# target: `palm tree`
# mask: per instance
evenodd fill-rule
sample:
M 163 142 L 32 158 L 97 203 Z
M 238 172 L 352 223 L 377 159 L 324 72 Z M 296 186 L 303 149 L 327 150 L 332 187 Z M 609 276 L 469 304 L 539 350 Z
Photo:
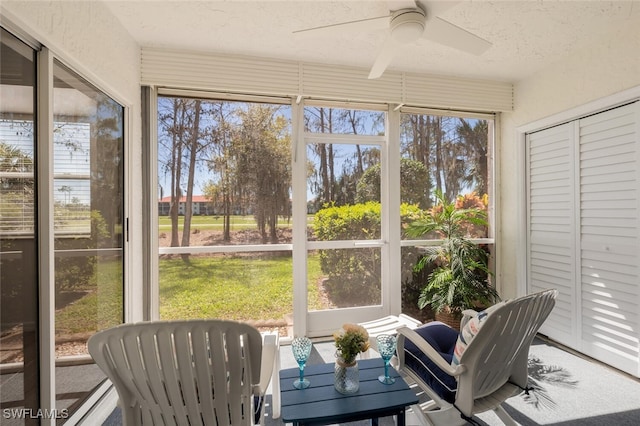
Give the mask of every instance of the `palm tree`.
M 498 299 L 497 293 L 487 280 L 491 273 L 488 266 L 489 255 L 485 250 L 466 237 L 465 233 L 470 225 L 487 226 L 485 211 L 477 207 L 457 209 L 454 202 L 449 202 L 440 190 L 435 191 L 436 203 L 424 218 L 413 222 L 407 226 L 406 233 L 411 237 L 420 237 L 434 232 L 445 238 L 441 245 L 424 247 L 424 255 L 418 262 L 415 268 L 416 273 L 427 267 L 432 268 L 418 299 L 418 306 L 422 309 L 428 306 L 436 313 L 450 311 L 455 315 L 460 315 L 463 310 L 475 308 L 479 305 L 488 306 Z

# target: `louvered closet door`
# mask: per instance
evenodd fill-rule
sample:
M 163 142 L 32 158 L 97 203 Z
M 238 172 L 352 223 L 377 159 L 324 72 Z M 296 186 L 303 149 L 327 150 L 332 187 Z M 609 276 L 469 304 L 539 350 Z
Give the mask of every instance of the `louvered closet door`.
M 639 343 L 640 261 L 639 193 L 639 178 L 640 158 L 638 120 L 640 103 L 635 103 L 580 120 L 580 225 L 581 313 L 582 323 L 581 328 L 582 352 L 634 375 L 639 376 Z
M 528 277 L 529 291 L 534 292 L 549 288 L 557 288 L 559 292 L 556 306 L 541 329 L 541 333 L 566 345 L 574 347 L 577 345 L 576 266 L 575 159 L 575 123 L 570 123 L 527 135 L 528 193 Z

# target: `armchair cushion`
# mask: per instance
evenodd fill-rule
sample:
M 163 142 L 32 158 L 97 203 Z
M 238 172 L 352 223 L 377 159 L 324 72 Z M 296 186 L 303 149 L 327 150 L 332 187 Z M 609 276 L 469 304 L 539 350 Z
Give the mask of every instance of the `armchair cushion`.
M 408 340 L 405 343 L 405 364 L 425 381 L 441 398 L 450 403 L 454 403 L 457 384 L 456 379 L 443 371 L 423 352 L 417 348 L 415 344 Z M 433 321 L 415 329 L 415 331 L 448 362 L 451 362 L 455 345 L 458 337 L 458 332 L 443 323 Z

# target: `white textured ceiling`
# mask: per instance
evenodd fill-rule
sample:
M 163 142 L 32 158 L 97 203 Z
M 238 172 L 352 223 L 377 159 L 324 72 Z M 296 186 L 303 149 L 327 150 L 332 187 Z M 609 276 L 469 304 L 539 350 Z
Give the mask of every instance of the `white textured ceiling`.
M 228 0 L 195 1 L 191 0 L 152 1 L 146 0 L 104 0 L 108 7 L 141 46 L 147 46 L 246 55 L 289 60 L 370 68 L 386 35 L 386 30 L 361 31 L 357 26 L 306 34 L 293 34 L 295 30 L 385 15 L 389 13 L 389 1 L 264 0 L 260 1 Z M 459 2 L 439 16 L 491 42 L 493 46 L 481 56 L 473 56 L 423 39 L 399 49 L 389 68 L 394 70 L 464 76 L 516 82 L 565 57 L 588 49 L 595 43 L 604 43 L 623 27 L 629 25 L 640 26 L 640 1 L 561 1 L 533 0 L 505 1 L 468 0 Z M 432 6 L 428 0 L 419 0 L 428 7 Z

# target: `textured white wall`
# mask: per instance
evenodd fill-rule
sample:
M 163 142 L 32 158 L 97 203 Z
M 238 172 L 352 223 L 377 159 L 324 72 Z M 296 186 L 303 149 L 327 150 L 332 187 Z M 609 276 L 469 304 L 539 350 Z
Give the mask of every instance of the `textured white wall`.
M 142 207 L 141 202 L 141 169 L 140 76 L 140 47 L 112 15 L 102 3 L 93 1 L 13 1 L 1 0 L 0 10 L 9 23 L 9 29 L 16 29 L 50 49 L 54 55 L 129 109 L 127 134 L 130 145 L 127 157 L 130 174 L 128 182 L 139 184 L 129 189 L 128 193 L 131 237 L 128 249 L 130 253 L 142 253 L 140 228 Z M 135 293 L 130 295 L 129 300 L 135 302 L 135 319 L 141 319 L 142 286 L 136 286 Z M 129 279 L 133 282 L 142 282 L 141 262 L 130 262 L 129 267 Z
M 89 1 L 25 1 L 3 0 L 0 4 L 3 13 L 26 33 L 61 57 L 64 62 L 68 62 L 79 72 L 86 75 L 95 84 L 121 98 L 120 100 L 133 104 L 139 104 L 140 47 L 101 2 Z
M 515 105 L 514 112 L 504 114 L 502 124 L 502 140 L 500 148 L 501 162 L 500 166 L 501 222 L 500 254 L 498 275 L 502 284 L 502 297 L 515 297 L 518 283 L 518 261 L 524 261 L 524 257 L 519 257 L 516 249 L 524 230 L 520 228 L 519 216 L 514 213 L 519 211 L 523 189 L 517 176 L 522 176 L 524 172 L 524 165 L 518 151 L 521 141 L 516 138 L 518 127 L 525 126 L 533 122 L 580 107 L 585 104 L 592 102 L 640 85 L 640 35 L 640 24 L 631 22 L 627 25 L 619 27 L 610 36 L 584 50 L 575 53 L 561 61 L 522 81 L 515 84 Z

